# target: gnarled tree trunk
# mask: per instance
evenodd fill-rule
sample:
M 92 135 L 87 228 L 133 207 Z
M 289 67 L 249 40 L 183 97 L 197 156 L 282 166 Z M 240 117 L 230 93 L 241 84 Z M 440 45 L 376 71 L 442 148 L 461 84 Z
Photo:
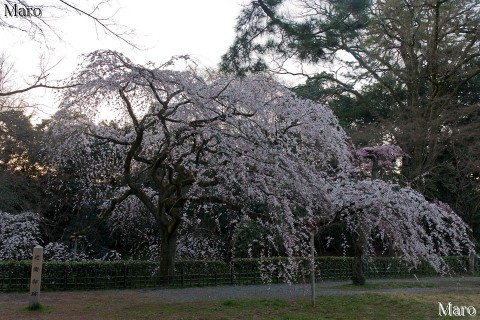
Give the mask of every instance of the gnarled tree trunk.
M 179 222 L 176 218 L 175 221 L 167 224 L 162 223 L 159 227 L 160 239 L 160 273 L 163 283 L 170 283 L 173 281 L 175 274 L 175 261 L 176 249 L 177 233 Z
M 175 275 L 175 262 L 178 228 L 182 221 L 182 213 L 184 201 L 181 196 L 182 194 L 180 189 L 177 193 L 178 198 L 168 199 L 162 199 L 159 204 L 161 214 L 157 217 L 156 221 L 158 226 L 158 231 L 160 239 L 160 275 L 163 283 L 172 283 Z
M 366 281 L 365 272 L 364 274 L 365 266 L 365 257 L 366 241 L 364 233 L 361 228 L 359 231 L 358 237 L 355 242 L 355 252 L 354 263 L 352 273 L 352 281 L 354 285 L 364 285 Z

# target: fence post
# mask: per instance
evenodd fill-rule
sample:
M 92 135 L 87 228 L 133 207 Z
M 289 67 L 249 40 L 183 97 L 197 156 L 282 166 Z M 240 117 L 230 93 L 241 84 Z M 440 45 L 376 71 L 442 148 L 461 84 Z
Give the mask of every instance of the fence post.
M 95 291 L 97 288 L 97 267 L 94 267 L 94 284 L 93 286 Z
M 124 265 L 124 269 L 123 267 L 124 275 L 124 280 L 123 278 L 124 282 L 123 280 L 124 284 L 124 288 L 127 288 L 127 267 L 125 263 Z
M 68 274 L 68 272 L 67 268 L 65 265 L 64 268 L 64 289 L 66 292 L 67 288 Z
M 181 273 L 181 286 L 184 287 L 184 269 L 183 264 L 180 271 Z
M 311 244 L 311 298 L 312 306 L 315 307 L 315 294 L 316 296 L 315 287 L 315 253 L 314 238 L 315 234 L 314 231 L 311 231 L 310 246 Z
M 6 285 L 7 291 L 8 293 L 11 289 L 12 291 L 12 285 L 13 271 L 9 270 L 7 281 L 7 287 Z

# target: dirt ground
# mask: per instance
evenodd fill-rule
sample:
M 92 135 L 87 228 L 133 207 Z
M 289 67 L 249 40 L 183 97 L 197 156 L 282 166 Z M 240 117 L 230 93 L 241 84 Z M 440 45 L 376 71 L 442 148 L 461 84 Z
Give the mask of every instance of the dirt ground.
M 40 300 L 44 310 L 38 311 L 31 311 L 27 310 L 29 299 L 29 293 L 18 293 L 0 294 L 0 320 L 23 320 L 31 319 L 60 320 L 93 319 L 109 319 L 114 314 L 121 314 L 122 309 L 129 308 L 130 304 L 152 303 L 154 298 L 139 294 L 140 292 L 130 290 L 128 291 L 102 291 L 80 292 L 49 292 L 41 293 Z

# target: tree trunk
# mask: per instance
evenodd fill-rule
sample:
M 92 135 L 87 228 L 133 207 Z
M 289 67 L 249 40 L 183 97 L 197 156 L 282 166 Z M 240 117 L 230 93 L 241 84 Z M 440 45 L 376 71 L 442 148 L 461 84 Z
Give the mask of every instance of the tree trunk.
M 365 238 L 363 232 L 359 232 L 359 235 L 355 244 L 355 255 L 353 268 L 352 273 L 352 281 L 354 285 L 364 285 L 366 281 L 364 272 L 365 266 L 364 259 L 365 261 Z
M 376 156 L 372 156 L 372 166 L 371 179 L 373 180 L 378 179 L 379 167 L 378 160 Z
M 476 254 L 474 250 L 470 250 L 468 260 L 468 271 L 470 274 L 474 274 L 475 272 L 475 256 Z
M 160 227 L 161 242 L 160 245 L 160 274 L 164 283 L 170 283 L 173 281 L 175 273 L 175 259 L 176 249 L 177 231 L 176 229 L 170 232 L 169 233 L 168 228 Z

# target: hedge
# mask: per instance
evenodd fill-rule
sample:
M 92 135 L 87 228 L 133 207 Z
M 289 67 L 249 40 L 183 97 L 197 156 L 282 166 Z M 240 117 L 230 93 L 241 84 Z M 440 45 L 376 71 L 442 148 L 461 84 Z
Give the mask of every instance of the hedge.
M 231 265 L 222 261 L 198 261 L 194 260 L 176 261 L 176 276 L 166 279 L 159 276 L 159 263 L 147 261 L 124 261 L 44 262 L 42 276 L 42 290 L 88 290 L 111 289 L 152 288 L 163 286 L 187 287 L 192 286 L 227 285 L 237 285 L 261 283 L 266 281 L 277 282 L 285 281 L 284 270 L 288 258 L 271 258 L 263 260 L 253 259 L 236 259 Z M 367 265 L 365 271 L 367 278 L 410 277 L 414 274 L 420 276 L 433 276 L 437 274 L 433 268 L 426 263 L 421 264 L 417 269 L 412 270 L 401 260 L 397 258 L 385 258 L 379 257 L 371 260 Z M 0 261 L 0 291 L 27 291 L 30 278 L 31 266 L 31 261 Z M 317 257 L 315 261 L 316 267 L 316 277 L 318 281 L 327 280 L 342 280 L 351 279 L 353 257 Z M 304 282 L 310 275 L 310 260 L 303 258 L 297 258 L 290 261 L 299 265 L 297 271 L 290 280 L 294 282 Z M 445 257 L 452 274 L 465 274 L 468 261 L 468 257 Z M 476 260 L 476 272 L 480 271 L 480 259 Z

